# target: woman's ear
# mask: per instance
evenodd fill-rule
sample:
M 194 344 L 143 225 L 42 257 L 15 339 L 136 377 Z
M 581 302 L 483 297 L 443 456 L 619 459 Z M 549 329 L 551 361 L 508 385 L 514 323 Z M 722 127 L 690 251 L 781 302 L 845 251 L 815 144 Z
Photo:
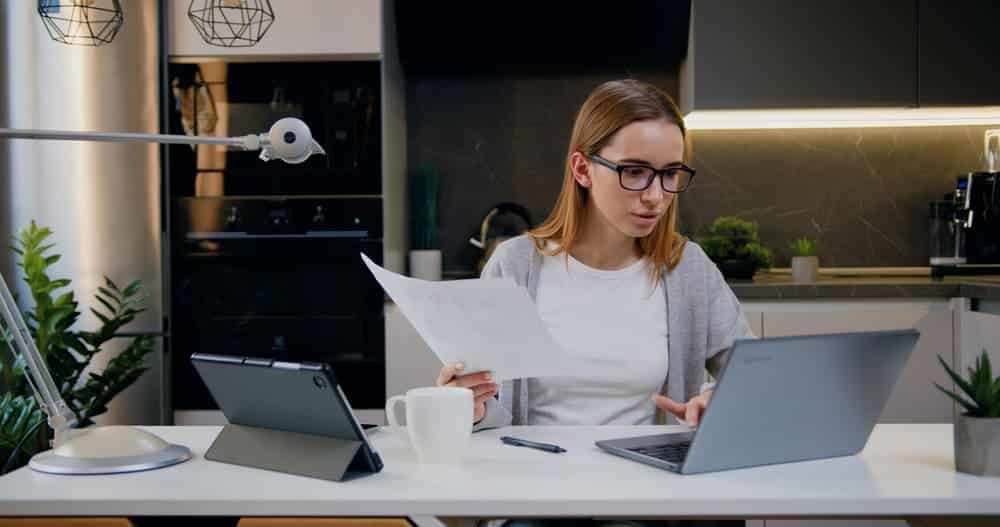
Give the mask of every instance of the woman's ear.
M 573 175 L 578 184 L 585 188 L 590 188 L 592 184 L 590 172 L 590 164 L 585 156 L 579 152 L 575 152 L 571 155 L 570 162 L 570 167 Z

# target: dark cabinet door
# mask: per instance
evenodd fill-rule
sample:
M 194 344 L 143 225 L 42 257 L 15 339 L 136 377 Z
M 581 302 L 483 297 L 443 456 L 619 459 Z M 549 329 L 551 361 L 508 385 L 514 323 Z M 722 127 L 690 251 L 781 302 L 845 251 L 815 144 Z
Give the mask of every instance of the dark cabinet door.
M 730 0 L 699 0 L 693 3 L 694 51 L 694 109 L 705 109 L 912 106 L 916 104 L 916 5 L 913 0 L 809 0 L 756 0 L 747 2 Z
M 918 0 L 919 37 L 919 98 L 921 106 L 950 105 L 1000 105 L 1000 54 L 997 47 L 997 26 L 1000 21 L 1000 3 L 995 0 Z

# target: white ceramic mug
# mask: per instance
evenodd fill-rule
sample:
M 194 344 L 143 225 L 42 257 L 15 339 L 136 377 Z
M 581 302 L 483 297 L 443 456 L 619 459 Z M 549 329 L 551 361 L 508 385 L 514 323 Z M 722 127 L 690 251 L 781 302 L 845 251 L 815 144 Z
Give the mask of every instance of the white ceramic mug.
M 386 412 L 388 423 L 394 427 L 399 426 L 395 412 L 396 405 L 400 402 L 405 402 L 406 427 L 412 444 L 416 452 L 418 461 L 422 463 L 456 463 L 461 461 L 470 441 L 473 423 L 473 391 L 467 388 L 449 387 L 424 387 L 408 390 L 405 395 L 397 395 L 389 398 L 386 404 Z

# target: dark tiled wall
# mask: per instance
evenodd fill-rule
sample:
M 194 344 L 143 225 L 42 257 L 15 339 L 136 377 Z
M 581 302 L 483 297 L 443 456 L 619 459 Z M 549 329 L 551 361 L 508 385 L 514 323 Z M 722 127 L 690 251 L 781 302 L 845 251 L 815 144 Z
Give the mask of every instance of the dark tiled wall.
M 942 127 L 717 131 L 693 132 L 695 166 L 698 171 L 696 185 L 682 200 L 682 228 L 685 233 L 702 233 L 716 216 L 732 214 L 759 221 L 762 242 L 776 251 L 776 266 L 788 266 L 788 241 L 801 236 L 819 237 L 819 256 L 823 266 L 927 266 L 929 257 L 928 202 L 952 190 L 959 173 L 984 169 L 983 132 L 987 127 L 970 126 L 966 127 Z
M 775 249 L 777 266 L 788 266 L 787 241 L 803 235 L 820 237 L 821 266 L 925 266 L 928 260 L 928 202 L 950 191 L 958 174 L 983 167 L 982 134 L 986 127 L 932 127 L 811 130 L 707 131 L 692 132 L 697 180 L 692 190 L 681 198 L 681 230 L 696 238 L 716 216 L 736 214 L 759 222 L 763 244 Z M 676 97 L 679 82 L 673 72 L 622 70 L 597 74 L 409 79 L 408 84 L 408 166 L 431 166 L 441 174 L 439 225 L 446 277 L 472 276 L 479 253 L 466 241 L 477 231 L 483 215 L 498 201 L 515 201 L 529 208 L 536 222 L 545 217 L 557 196 L 573 117 L 587 95 L 601 81 L 632 76 L 658 85 Z

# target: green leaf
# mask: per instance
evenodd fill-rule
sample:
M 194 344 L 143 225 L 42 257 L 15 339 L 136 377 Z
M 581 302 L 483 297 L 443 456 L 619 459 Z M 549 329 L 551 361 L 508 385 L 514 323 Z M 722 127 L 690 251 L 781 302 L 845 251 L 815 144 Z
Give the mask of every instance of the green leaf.
M 95 315 L 104 325 L 107 325 L 111 323 L 109 318 L 97 311 L 93 309 L 90 309 L 91 313 Z
M 135 280 L 128 285 L 124 290 L 123 295 L 127 298 L 135 297 L 141 290 L 142 284 L 140 280 Z
M 960 404 L 965 409 L 967 414 L 971 416 L 978 416 L 980 409 L 973 403 L 969 402 L 952 392 L 947 390 L 936 383 L 932 383 L 941 391 Z
M 939 354 L 938 356 L 938 360 L 956 385 L 960 387 L 962 391 L 972 399 L 975 397 L 975 391 L 971 385 L 955 372 L 951 368 Z
M 34 436 L 42 432 L 41 425 L 44 420 L 44 416 L 34 399 L 21 396 L 13 397 L 9 392 L 0 401 L 0 448 L 7 450 L 12 450 L 20 444 L 23 451 L 28 454 L 32 454 L 40 448 L 39 441 L 32 442 L 30 436 Z
M 95 297 L 107 310 L 112 316 L 116 313 L 116 309 L 111 306 L 111 304 L 106 301 L 102 296 L 96 295 Z
M 118 296 L 110 291 L 104 287 L 99 287 L 98 290 L 105 298 L 110 299 L 117 302 Z

